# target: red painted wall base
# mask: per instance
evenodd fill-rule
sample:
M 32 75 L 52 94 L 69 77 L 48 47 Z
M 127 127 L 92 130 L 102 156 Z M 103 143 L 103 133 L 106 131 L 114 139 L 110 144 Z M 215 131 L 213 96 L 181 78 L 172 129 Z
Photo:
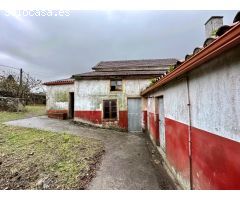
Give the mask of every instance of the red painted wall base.
M 190 168 L 188 139 L 188 126 L 182 123 L 172 120 L 168 118 L 165 118 L 165 129 L 166 149 L 166 154 L 168 161 L 181 176 L 186 182 L 189 182 L 190 178 Z
M 127 130 L 128 128 L 128 111 L 119 111 L 119 120 L 118 124 L 120 128 Z
M 193 171 L 193 185 L 194 189 L 240 189 L 240 143 L 205 131 L 196 128 L 192 128 L 192 149 Z
M 217 135 L 197 128 L 191 127 L 192 147 L 192 171 L 193 189 L 240 189 L 240 161 L 239 157 L 240 153 L 240 143 Z M 189 126 L 180 122 L 165 117 L 166 157 L 169 163 L 181 177 L 186 183 L 190 183 L 190 162 L 189 158 L 188 133 Z M 154 121 L 154 116 L 152 113 L 149 118 L 150 122 L 149 132 L 156 138 L 156 130 L 158 126 Z
M 47 113 L 48 117 L 51 118 L 59 119 L 63 120 L 67 119 L 68 114 L 68 110 L 48 110 Z
M 104 120 L 102 118 L 102 111 L 75 111 L 75 117 L 81 119 L 85 121 L 88 121 L 95 124 L 102 124 L 102 125 L 107 127 L 109 126 L 118 128 L 127 130 L 128 128 L 128 115 L 127 111 L 119 111 L 119 119 L 118 121 Z
M 74 113 L 74 117 L 80 118 L 80 119 L 91 122 L 97 124 L 101 124 L 102 122 L 102 112 L 100 111 L 75 111 Z

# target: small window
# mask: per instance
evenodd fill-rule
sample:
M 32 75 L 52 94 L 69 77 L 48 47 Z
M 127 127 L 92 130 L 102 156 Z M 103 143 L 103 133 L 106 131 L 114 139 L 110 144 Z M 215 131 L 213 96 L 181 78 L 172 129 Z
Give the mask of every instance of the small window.
M 104 99 L 103 104 L 104 119 L 117 119 L 117 101 L 115 100 L 105 100 Z
M 110 83 L 110 88 L 111 86 L 110 91 L 122 91 L 122 80 L 111 80 Z

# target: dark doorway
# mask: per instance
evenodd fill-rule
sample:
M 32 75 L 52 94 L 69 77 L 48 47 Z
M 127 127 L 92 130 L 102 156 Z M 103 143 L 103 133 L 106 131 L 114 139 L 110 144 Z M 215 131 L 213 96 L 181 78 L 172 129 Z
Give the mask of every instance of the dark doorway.
M 73 119 L 74 117 L 74 92 L 70 92 L 69 95 L 69 119 Z
M 164 104 L 164 99 L 162 95 L 160 98 L 159 96 L 159 104 L 158 102 L 159 109 L 158 107 L 159 111 L 159 130 L 160 145 L 165 152 L 165 119 Z

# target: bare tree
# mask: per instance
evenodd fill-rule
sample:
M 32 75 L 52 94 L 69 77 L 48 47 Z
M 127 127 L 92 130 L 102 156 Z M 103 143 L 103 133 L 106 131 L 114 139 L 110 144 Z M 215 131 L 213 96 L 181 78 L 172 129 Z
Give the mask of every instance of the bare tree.
M 9 72 L 3 71 L 0 75 L 0 92 L 8 94 L 13 97 L 24 98 L 28 98 L 32 92 L 33 92 L 42 88 L 42 81 L 37 79 L 33 77 L 29 74 L 25 73 L 23 73 L 22 82 L 22 84 L 20 84 L 20 79 L 19 74 L 15 73 L 17 72 L 7 71 Z

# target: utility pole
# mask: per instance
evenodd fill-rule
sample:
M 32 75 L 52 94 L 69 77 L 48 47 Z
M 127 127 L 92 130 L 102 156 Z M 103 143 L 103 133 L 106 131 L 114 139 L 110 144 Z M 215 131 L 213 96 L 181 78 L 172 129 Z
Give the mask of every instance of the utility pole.
M 23 80 L 22 82 L 23 75 L 22 77 L 23 73 L 23 71 L 21 67 L 20 70 L 20 82 L 19 93 L 21 98 L 22 96 L 22 86 Z
M 21 67 L 20 72 L 20 87 L 22 87 L 22 79 L 23 71 Z

